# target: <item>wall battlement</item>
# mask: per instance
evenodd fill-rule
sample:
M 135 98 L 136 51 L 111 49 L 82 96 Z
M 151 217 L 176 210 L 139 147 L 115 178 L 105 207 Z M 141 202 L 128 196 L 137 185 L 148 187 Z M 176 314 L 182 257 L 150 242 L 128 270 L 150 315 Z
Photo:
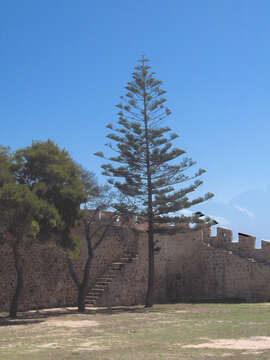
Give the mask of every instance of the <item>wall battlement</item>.
M 216 248 L 222 248 L 226 250 L 234 252 L 241 256 L 254 259 L 262 262 L 266 262 L 270 264 L 270 241 L 261 240 L 261 248 L 256 248 L 256 237 L 248 234 L 242 233 L 238 233 L 238 241 L 233 243 L 233 234 L 231 229 L 221 227 L 217 227 L 217 232 L 216 236 L 211 236 L 211 229 L 207 226 L 203 231 L 203 236 L 204 242 L 208 243 L 212 246 Z M 141 218 L 138 222 L 137 216 L 131 216 L 127 218 L 125 217 L 118 217 L 114 224 L 115 225 L 121 227 L 128 227 L 143 231 L 147 231 L 147 222 L 144 222 Z M 112 212 L 108 211 L 99 211 L 95 216 L 95 221 L 103 223 L 110 220 L 113 214 Z M 168 227 L 171 225 L 169 224 L 164 224 L 160 226 Z M 182 227 L 185 224 L 181 224 Z
M 116 220 L 112 223 L 116 226 L 133 228 L 138 230 L 145 231 L 148 229 L 148 222 L 144 221 L 145 220 L 141 218 L 139 219 L 138 217 L 134 215 L 135 216 L 118 216 Z M 102 211 L 96 212 L 92 210 L 88 210 L 89 214 L 94 216 L 94 221 L 97 223 L 103 223 L 110 222 L 114 214 L 113 212 L 107 211 Z M 162 227 L 166 227 L 168 228 L 172 226 L 173 225 L 165 223 L 158 226 Z M 182 223 L 174 226 L 188 227 L 188 224 Z
M 256 248 L 256 237 L 246 234 L 242 233 L 238 233 L 238 241 L 233 243 L 233 235 L 232 230 L 225 228 L 217 227 L 217 236 L 204 236 L 204 241 L 208 243 L 212 246 L 216 248 L 222 248 L 226 250 L 235 252 L 239 255 L 244 256 L 248 258 L 252 258 L 259 261 L 264 262 L 270 263 L 270 242 L 265 240 L 261 240 L 261 248 Z

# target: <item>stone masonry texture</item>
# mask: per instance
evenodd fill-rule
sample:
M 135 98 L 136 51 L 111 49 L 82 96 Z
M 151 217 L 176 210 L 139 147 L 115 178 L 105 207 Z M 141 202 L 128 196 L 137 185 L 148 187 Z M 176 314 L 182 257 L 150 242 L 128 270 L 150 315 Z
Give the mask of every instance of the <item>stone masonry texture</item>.
M 255 249 L 255 238 L 245 234 L 239 234 L 239 242 L 232 242 L 232 233 L 229 229 L 217 228 L 217 236 L 211 236 L 209 229 L 170 236 L 157 236 L 158 244 L 161 249 L 155 256 L 155 303 L 190 301 L 270 301 L 270 243 L 262 241 L 262 249 Z M 93 259 L 89 281 L 89 290 L 93 287 L 98 278 L 104 274 L 111 264 L 119 259 L 125 254 L 133 255 L 133 260 L 122 267 L 99 299 L 97 305 L 104 306 L 127 305 L 143 304 L 147 286 L 147 236 L 145 224 L 138 224 L 134 221 L 124 225 L 120 222 L 111 227 L 101 246 L 97 248 Z M 70 275 L 64 251 L 49 241 L 45 244 L 36 244 L 23 250 L 24 272 L 24 287 L 19 310 L 38 309 L 38 308 L 76 305 L 77 289 Z M 0 311 L 7 311 L 16 285 L 16 277 L 12 252 L 8 245 L 0 246 Z M 86 258 L 87 247 L 82 226 L 75 229 L 81 240 L 79 258 L 73 261 L 78 276 L 82 279 L 82 271 Z

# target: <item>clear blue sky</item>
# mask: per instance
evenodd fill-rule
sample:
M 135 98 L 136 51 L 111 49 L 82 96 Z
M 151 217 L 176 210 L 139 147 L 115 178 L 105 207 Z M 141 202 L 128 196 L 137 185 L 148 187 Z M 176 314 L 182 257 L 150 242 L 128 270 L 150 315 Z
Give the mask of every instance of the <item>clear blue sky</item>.
M 96 173 L 100 173 L 100 161 L 91 154 L 103 149 L 106 133 L 105 124 L 117 121 L 115 105 L 124 91 L 124 87 L 140 55 L 144 53 L 151 61 L 152 69 L 163 82 L 167 93 L 168 104 L 173 112 L 169 121 L 171 126 L 180 136 L 177 145 L 185 149 L 199 165 L 207 170 L 201 192 L 212 191 L 217 196 L 202 209 L 224 220 L 220 221 L 237 231 L 250 232 L 258 236 L 270 239 L 269 203 L 270 197 L 270 120 L 269 98 L 270 94 L 270 2 L 265 0 L 256 1 L 246 0 L 139 0 L 135 1 L 59 0 L 36 1 L 32 0 L 11 0 L 0 2 L 0 104 L 1 144 L 8 145 L 14 150 L 31 144 L 32 140 L 45 140 L 49 138 L 68 150 L 74 159 Z M 236 223 L 237 215 L 247 215 Z

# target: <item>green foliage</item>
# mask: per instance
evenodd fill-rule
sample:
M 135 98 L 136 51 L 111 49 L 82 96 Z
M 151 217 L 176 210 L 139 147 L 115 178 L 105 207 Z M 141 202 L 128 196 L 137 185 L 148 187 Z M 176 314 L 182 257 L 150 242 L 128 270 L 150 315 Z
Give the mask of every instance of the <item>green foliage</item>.
M 80 207 L 81 203 L 85 202 L 87 197 L 81 178 L 81 170 L 73 161 L 65 150 L 60 150 L 59 147 L 50 140 L 43 142 L 38 141 L 33 142 L 31 146 L 16 151 L 12 160 L 12 169 L 18 185 L 27 187 L 33 196 L 53 207 L 59 219 L 57 220 L 44 210 L 42 215 L 38 222 L 41 233 L 46 233 L 53 228 L 55 233 L 60 235 L 60 244 L 63 248 L 75 250 L 77 242 L 75 242 L 71 233 L 71 228 L 75 226 L 80 216 Z
M 81 203 L 87 201 L 83 185 L 80 179 L 81 174 L 80 170 L 65 150 L 60 150 L 51 140 L 45 142 L 33 142 L 31 146 L 18 150 L 10 157 L 7 148 L 0 147 L 0 227 L 1 231 L 0 238 L 0 243 L 7 242 L 12 247 L 17 278 L 15 292 L 11 301 L 9 314 L 12 318 L 16 318 L 19 301 L 23 288 L 23 261 L 19 250 L 26 245 L 31 245 L 31 239 L 46 240 L 54 235 L 54 241 L 66 250 L 74 253 L 78 252 L 78 239 L 72 235 L 72 230 L 81 214 L 80 207 Z
M 66 252 L 68 256 L 69 257 L 75 260 L 78 260 L 79 255 L 80 251 L 80 244 L 81 240 L 80 236 L 72 234 L 72 245 L 71 247 L 69 243 Z
M 28 187 L 24 185 L 10 184 L 6 184 L 0 188 L 0 202 L 1 214 L 2 218 L 9 219 L 10 228 L 9 226 L 10 233 L 16 232 L 21 233 L 20 224 L 28 223 L 30 218 L 32 218 L 34 214 L 38 212 L 39 206 L 39 202 L 37 197 L 30 191 Z
M 31 224 L 31 232 L 34 238 L 36 238 L 40 231 L 40 227 L 38 222 L 35 220 L 33 220 Z M 54 227 L 56 226 L 56 222 L 55 219 L 50 219 L 50 224 L 51 224 L 53 228 Z
M 166 105 L 166 99 L 162 96 L 166 93 L 161 87 L 162 82 L 155 79 L 154 74 L 146 63 L 147 59 L 143 58 L 132 74 L 132 80 L 127 83 L 125 96 L 121 96 L 121 101 L 117 106 L 118 110 L 118 126 L 106 125 L 111 132 L 106 136 L 110 141 L 106 144 L 116 155 L 109 158 L 109 163 L 102 165 L 104 175 L 108 177 L 108 182 L 120 191 L 128 200 L 126 204 L 126 210 L 147 218 L 151 217 L 151 221 L 157 225 L 153 227 L 153 232 L 166 232 L 159 225 L 166 222 L 178 224 L 189 222 L 197 225 L 205 222 L 212 223 L 209 218 L 203 219 L 196 215 L 189 217 L 177 215 L 180 210 L 188 208 L 211 198 L 214 194 L 208 193 L 201 197 L 191 198 L 189 194 L 193 193 L 203 182 L 197 179 L 206 171 L 201 168 L 191 176 L 188 170 L 196 163 L 185 155 L 185 151 L 173 146 L 173 141 L 179 137 L 166 125 L 162 125 L 166 117 L 170 115 L 171 111 Z M 178 226 L 167 230 L 171 233 L 183 231 L 184 227 Z M 97 156 L 104 157 L 103 152 L 96 152 Z
M 51 229 L 55 228 L 61 224 L 61 220 L 59 215 L 55 208 L 50 204 L 43 200 L 38 198 L 35 193 L 30 190 L 27 185 L 10 184 L 6 184 L 0 188 L 0 205 L 1 221 L 6 225 L 6 230 L 15 240 L 22 239 L 23 236 L 29 236 L 36 237 L 38 234 L 40 229 L 40 225 L 46 223 L 46 227 Z
M 0 195 L 1 223 L 3 223 L 7 231 L 3 232 L 1 238 L 8 238 L 3 234 L 8 232 L 15 238 L 25 234 L 36 237 L 40 234 L 46 234 L 52 232 L 58 235 L 59 243 L 62 247 L 76 252 L 78 241 L 73 238 L 71 231 L 80 217 L 80 207 L 81 203 L 86 202 L 88 195 L 81 180 L 82 172 L 81 168 L 76 164 L 73 161 L 65 150 L 60 150 L 59 147 L 50 140 L 43 142 L 37 141 L 32 143 L 32 145 L 21 149 L 11 155 L 8 148 L 0 146 Z
M 10 183 L 14 182 L 14 177 L 12 176 L 11 169 L 11 155 L 8 147 L 5 147 L 0 145 L 0 187 L 4 185 L 6 183 Z

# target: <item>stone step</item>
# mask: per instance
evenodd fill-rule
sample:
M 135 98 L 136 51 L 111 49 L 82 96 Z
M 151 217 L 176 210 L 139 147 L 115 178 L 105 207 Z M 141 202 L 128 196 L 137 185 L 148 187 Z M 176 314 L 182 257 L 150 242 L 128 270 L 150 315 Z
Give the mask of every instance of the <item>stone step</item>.
M 99 299 L 99 296 L 95 296 L 91 295 L 90 297 L 90 295 L 86 297 L 85 300 L 87 302 L 91 301 L 95 301 Z
M 110 283 L 100 283 L 98 284 L 97 284 L 93 287 L 91 288 L 94 289 L 107 289 Z
M 94 295 L 91 291 L 87 294 L 86 299 L 93 298 L 98 298 L 99 296 L 99 295 L 95 293 Z
M 114 268 L 121 266 L 125 263 L 121 262 L 122 263 L 119 262 L 115 263 L 112 263 L 110 267 L 111 269 Z
M 98 279 L 111 278 L 115 277 L 115 269 L 109 269 L 108 272 Z
M 130 254 L 124 254 L 119 260 L 112 263 L 105 274 L 104 274 L 98 279 L 96 283 L 91 290 L 90 290 L 85 299 L 85 304 L 93 307 L 100 298 L 109 285 L 116 276 L 118 272 L 119 271 L 126 265 L 124 264 L 130 263 L 137 257 Z
M 86 298 L 91 297 L 96 297 L 100 296 L 100 294 L 95 292 L 96 293 L 93 293 L 93 289 L 91 289 L 86 296 Z
M 86 298 L 85 301 L 97 301 L 100 297 L 100 295 L 96 296 L 97 295 L 88 295 L 90 296 Z
M 102 286 L 106 285 L 104 286 L 106 286 L 112 282 L 112 279 L 108 280 L 105 280 L 97 282 L 95 286 L 94 287 L 97 285 Z
M 91 289 L 90 292 L 91 294 L 91 292 L 100 293 L 105 292 L 103 291 L 107 288 L 104 287 L 100 288 L 102 287 L 98 288 L 95 287 Z
M 115 276 L 114 275 L 116 274 L 112 274 L 109 276 L 103 276 L 99 278 L 97 282 L 102 281 L 111 281 Z
M 98 288 L 94 287 L 90 292 L 91 293 L 98 293 L 96 294 L 100 293 L 103 293 L 105 289 L 103 288 Z
M 97 302 L 97 300 L 85 300 L 85 304 L 88 305 L 93 304 L 94 306 Z
M 96 305 L 96 301 L 91 301 L 87 302 L 86 300 L 85 305 L 88 306 L 95 306 Z

